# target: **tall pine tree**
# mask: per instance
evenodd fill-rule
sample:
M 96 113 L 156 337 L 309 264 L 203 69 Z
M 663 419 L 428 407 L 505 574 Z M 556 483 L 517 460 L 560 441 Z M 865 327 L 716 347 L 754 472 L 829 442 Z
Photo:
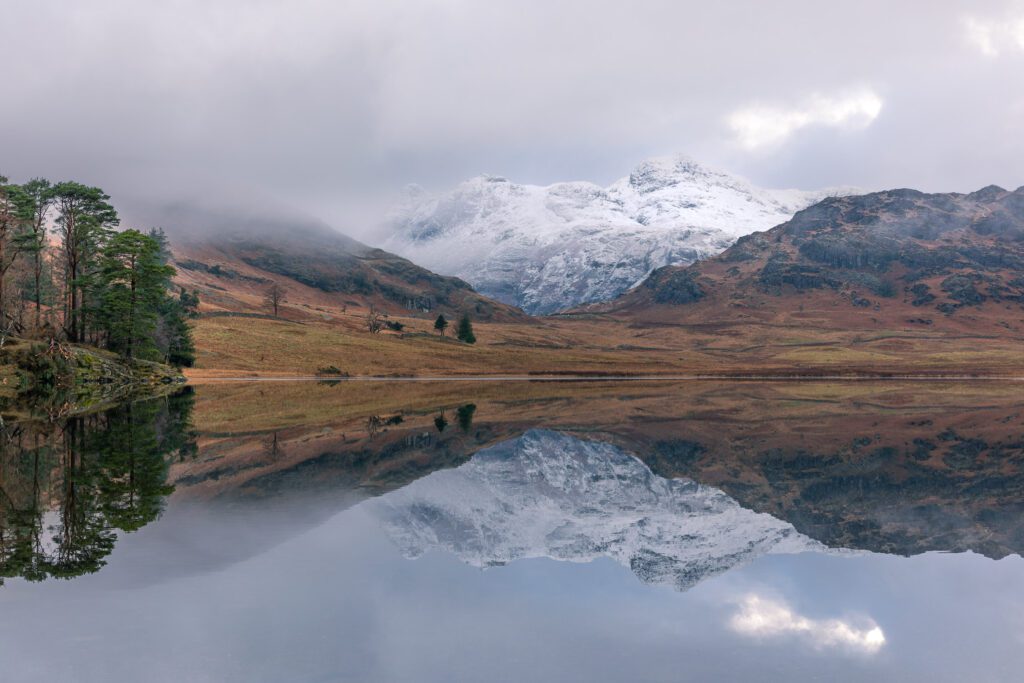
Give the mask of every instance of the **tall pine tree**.
M 56 222 L 61 241 L 65 271 L 65 329 L 68 339 L 73 342 L 86 341 L 88 315 L 93 303 L 88 297 L 89 292 L 94 288 L 102 249 L 119 219 L 106 194 L 99 188 L 89 187 L 76 182 L 61 182 L 53 187 L 54 204 L 57 210 Z
M 162 262 L 159 243 L 154 239 L 136 230 L 126 230 L 111 237 L 103 252 L 102 265 L 97 289 L 100 302 L 99 322 L 106 332 L 108 347 L 130 358 L 135 357 L 154 359 L 161 356 L 154 340 L 162 306 L 167 296 L 166 284 L 174 269 Z
M 34 306 L 34 317 L 35 329 L 39 330 L 42 325 L 42 311 L 44 304 L 51 304 L 49 297 L 52 287 L 44 253 L 47 245 L 48 219 L 54 200 L 53 186 L 47 179 L 35 178 L 21 186 L 31 203 L 31 220 L 25 242 L 25 250 L 32 258 L 32 270 L 28 293 Z
M 6 178 L 0 176 L 0 329 L 5 335 L 17 321 L 12 308 L 12 293 L 8 287 L 8 272 L 15 263 L 20 253 L 26 247 L 26 230 L 32 215 L 32 206 L 30 198 L 21 186 L 8 183 Z

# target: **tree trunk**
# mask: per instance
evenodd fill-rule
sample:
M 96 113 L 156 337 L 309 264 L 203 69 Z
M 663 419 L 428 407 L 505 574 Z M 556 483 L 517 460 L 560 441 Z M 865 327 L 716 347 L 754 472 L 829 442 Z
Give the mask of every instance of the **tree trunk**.
M 136 280 L 133 274 L 131 281 L 131 290 L 129 312 L 129 317 L 127 351 L 126 355 L 129 359 L 133 357 L 133 346 L 135 331 L 134 323 L 136 302 Z
M 35 316 L 35 324 L 36 334 L 41 328 L 41 282 L 42 260 L 42 251 L 40 247 L 35 254 L 34 273 L 35 285 L 34 294 Z
M 4 260 L 6 257 L 6 234 L 0 240 L 0 326 L 6 326 L 6 302 L 4 296 L 4 286 L 6 278 L 6 267 L 4 267 Z

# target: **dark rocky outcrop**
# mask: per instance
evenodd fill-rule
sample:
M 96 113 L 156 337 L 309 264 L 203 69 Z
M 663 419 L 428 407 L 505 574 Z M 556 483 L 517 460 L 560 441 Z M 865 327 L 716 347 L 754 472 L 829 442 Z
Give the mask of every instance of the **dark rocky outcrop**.
M 666 267 L 657 270 L 645 281 L 645 285 L 654 291 L 654 298 L 657 303 L 680 304 L 692 303 L 703 298 L 706 293 L 690 271 Z
M 626 296 L 619 309 L 644 301 L 657 304 L 685 305 L 700 301 L 707 289 L 722 290 L 731 302 L 765 293 L 777 297 L 818 290 L 836 292 L 855 306 L 874 307 L 879 297 L 900 300 L 894 303 L 951 314 L 988 303 L 1019 305 L 1024 301 L 1024 188 L 1010 192 L 993 185 L 969 194 L 928 194 L 904 188 L 858 196 L 832 197 L 797 213 L 792 220 L 765 232 L 745 236 L 720 256 L 685 268 L 671 267 L 655 271 L 639 290 Z

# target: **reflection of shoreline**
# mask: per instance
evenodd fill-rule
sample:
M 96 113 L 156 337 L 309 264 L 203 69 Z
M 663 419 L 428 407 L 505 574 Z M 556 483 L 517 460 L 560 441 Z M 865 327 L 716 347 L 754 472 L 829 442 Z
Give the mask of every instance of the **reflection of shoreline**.
M 319 375 L 284 375 L 251 373 L 243 376 L 225 376 L 204 373 L 200 371 L 189 371 L 189 383 L 193 385 L 209 383 L 290 382 L 311 382 L 337 384 L 357 383 L 492 382 L 637 382 L 723 381 L 790 382 L 1020 382 L 1024 382 L 1023 375 L 936 373 L 835 373 L 831 374 L 790 372 L 755 374 L 747 373 L 725 374 L 676 374 L 672 375 L 644 374 L 624 375 L 562 374 L 512 375 L 413 375 L 399 376 L 373 375 L 324 378 Z
M 639 460 L 611 445 L 587 441 L 554 432 L 538 430 L 479 453 L 459 468 L 435 473 L 366 504 L 384 523 L 391 537 L 407 557 L 417 557 L 430 550 L 445 550 L 474 566 L 489 567 L 527 558 L 541 557 L 584 563 L 606 555 L 632 570 L 644 583 L 668 585 L 684 591 L 702 580 L 770 553 L 793 553 L 822 549 L 819 544 L 797 533 L 790 524 L 744 509 L 722 492 L 690 481 L 664 479 L 655 475 Z
M 699 381 L 687 383 L 631 381 L 627 383 L 604 381 L 473 382 L 463 380 L 442 382 L 342 382 L 328 387 L 316 382 L 228 382 L 197 385 L 197 427 L 201 433 L 235 433 L 323 425 L 359 424 L 373 413 L 427 414 L 469 402 L 477 404 L 489 421 L 528 423 L 530 427 L 589 428 L 616 429 L 643 418 L 676 421 L 689 416 L 750 426 L 765 420 L 763 400 L 772 403 L 771 419 L 781 424 L 796 420 L 842 419 L 853 412 L 886 415 L 892 411 L 932 413 L 943 408 L 967 413 L 1022 404 L 1019 382 L 952 382 L 857 381 L 845 382 L 809 381 Z

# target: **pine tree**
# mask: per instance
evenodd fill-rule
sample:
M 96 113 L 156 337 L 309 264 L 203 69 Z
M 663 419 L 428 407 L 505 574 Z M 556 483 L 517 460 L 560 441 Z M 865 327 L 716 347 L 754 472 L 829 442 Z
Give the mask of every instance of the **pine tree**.
M 113 236 L 104 249 L 97 293 L 100 304 L 99 322 L 107 334 L 107 347 L 128 357 L 157 358 L 160 354 L 154 339 L 162 307 L 167 297 L 166 284 L 173 273 L 173 268 L 161 262 L 159 242 L 136 230 L 127 230 Z
M 443 338 L 445 331 L 449 327 L 449 323 L 443 315 L 444 314 L 440 314 L 435 321 L 434 325 L 434 329 L 438 331 Z
M 89 187 L 76 182 L 61 182 L 54 186 L 52 192 L 57 213 L 56 222 L 61 241 L 65 272 L 65 330 L 70 341 L 78 342 L 86 340 L 88 318 L 96 309 L 96 303 L 89 298 L 89 292 L 96 286 L 95 279 L 99 272 L 101 252 L 112 231 L 119 221 L 116 211 L 108 201 L 109 197 L 100 188 Z
M 32 206 L 31 199 L 21 186 L 14 184 L 8 184 L 6 177 L 0 176 L 0 327 L 5 335 L 16 321 L 11 304 L 11 293 L 7 287 L 8 272 L 26 246 L 25 234 L 32 215 Z
M 198 296 L 189 294 L 182 288 L 178 297 L 166 296 L 160 308 L 159 332 L 157 336 L 157 346 L 162 351 L 165 362 L 178 367 L 191 367 L 195 361 L 195 349 L 191 329 L 188 324 L 187 319 L 195 316 L 194 307 L 198 302 Z
M 51 294 L 52 284 L 46 265 L 45 251 L 47 244 L 47 220 L 55 199 L 52 184 L 47 179 L 35 178 L 22 185 L 32 204 L 32 213 L 30 227 L 26 242 L 26 250 L 32 257 L 32 276 L 28 290 L 29 296 L 34 305 L 35 315 L 34 319 L 36 331 L 40 329 L 42 324 L 42 308 L 45 303 L 51 303 L 48 298 Z
M 457 338 L 462 341 L 469 344 L 474 344 L 476 340 L 471 321 L 468 314 L 464 314 L 459 322 L 457 330 Z
M 188 319 L 198 317 L 199 296 L 196 292 L 189 294 L 184 288 L 180 288 L 176 297 L 169 293 L 172 288 L 172 278 L 175 272 L 169 263 L 173 257 L 169 242 L 164 231 L 159 228 L 150 229 L 149 236 L 157 244 L 157 259 L 164 268 L 165 276 L 162 287 L 164 293 L 159 306 L 155 343 L 161 359 L 165 362 L 178 367 L 191 367 L 195 361 L 195 348 Z

